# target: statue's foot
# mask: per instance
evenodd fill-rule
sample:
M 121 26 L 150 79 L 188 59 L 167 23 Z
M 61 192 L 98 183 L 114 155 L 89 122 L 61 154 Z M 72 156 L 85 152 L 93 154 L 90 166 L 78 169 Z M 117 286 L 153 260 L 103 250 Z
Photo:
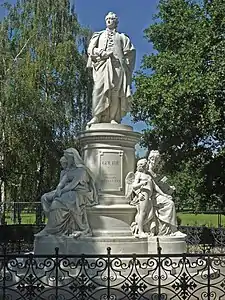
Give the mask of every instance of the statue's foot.
M 87 124 L 88 128 L 89 127 L 93 124 L 99 123 L 99 120 L 97 116 L 93 117 Z
M 156 235 L 152 232 L 151 232 L 149 233 L 148 234 L 149 237 L 154 237 Z
M 111 124 L 117 124 L 119 123 L 114 120 L 111 120 Z
M 186 234 L 185 234 L 180 231 L 176 231 L 176 232 L 170 234 L 170 236 L 182 237 L 186 237 Z
M 80 231 L 76 231 L 78 232 L 74 232 L 71 234 L 69 235 L 74 238 L 79 238 L 77 237 L 81 236 L 82 232 Z
M 139 238 L 145 238 L 149 235 L 148 234 L 144 232 L 140 232 L 139 234 Z

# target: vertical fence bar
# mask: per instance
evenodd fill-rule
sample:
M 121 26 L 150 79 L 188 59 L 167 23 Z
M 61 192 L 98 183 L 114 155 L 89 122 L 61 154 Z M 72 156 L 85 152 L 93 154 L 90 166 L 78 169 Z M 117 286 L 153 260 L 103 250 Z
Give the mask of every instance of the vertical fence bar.
M 110 257 L 111 253 L 111 249 L 109 246 L 107 249 L 107 300 L 110 300 L 110 274 L 111 262 Z
M 59 269 L 58 271 L 59 265 L 59 256 L 58 258 L 59 253 L 59 249 L 57 246 L 55 249 L 55 269 L 56 267 L 55 275 L 56 283 L 55 290 L 55 294 L 56 300 L 58 299 L 58 279 Z
M 4 201 L 2 205 L 3 211 L 2 212 L 1 223 L 2 225 L 6 225 L 7 224 L 6 219 L 6 202 Z
M 3 247 L 3 300 L 7 299 L 6 298 L 6 273 L 7 261 L 6 257 L 7 253 L 7 247 L 5 244 Z
M 21 215 L 22 207 L 21 202 L 17 202 L 18 214 L 18 224 L 21 224 L 22 219 Z
M 158 300 L 161 300 L 161 254 L 162 248 L 160 246 L 159 242 L 159 238 L 157 238 L 157 244 L 158 260 Z
M 16 202 L 14 202 L 12 203 L 13 207 L 13 224 L 16 224 L 17 220 L 17 213 Z
M 42 223 L 42 207 L 41 203 L 36 203 L 35 212 L 36 216 L 36 220 L 35 221 L 36 225 L 40 226 Z
M 211 259 L 209 255 L 209 252 L 207 255 L 207 299 L 209 300 L 211 299 L 210 294 L 210 268 L 211 264 L 210 259 Z

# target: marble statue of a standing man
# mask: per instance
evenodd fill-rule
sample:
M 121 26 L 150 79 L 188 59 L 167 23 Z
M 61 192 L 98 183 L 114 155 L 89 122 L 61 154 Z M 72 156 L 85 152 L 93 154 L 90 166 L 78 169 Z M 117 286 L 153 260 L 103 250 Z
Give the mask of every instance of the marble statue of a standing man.
M 92 111 L 93 117 L 87 125 L 89 126 L 95 123 L 120 123 L 121 119 L 129 111 L 129 101 L 131 97 L 131 90 L 132 74 L 135 63 L 135 49 L 130 40 L 125 34 L 117 32 L 118 18 L 115 13 L 109 12 L 105 18 L 107 29 L 93 34 L 88 49 L 88 60 L 87 67 L 93 68 L 93 77 L 94 83 L 92 105 Z

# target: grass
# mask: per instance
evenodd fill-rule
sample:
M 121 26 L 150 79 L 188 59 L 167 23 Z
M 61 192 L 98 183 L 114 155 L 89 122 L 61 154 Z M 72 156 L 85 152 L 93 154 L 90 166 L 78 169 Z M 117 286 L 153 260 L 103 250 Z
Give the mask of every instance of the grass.
M 181 225 L 184 226 L 188 225 L 193 226 L 201 226 L 205 225 L 209 227 L 217 227 L 218 225 L 218 215 L 216 214 L 195 214 L 183 213 L 179 213 L 177 214 L 181 221 Z M 221 215 L 221 225 L 224 226 L 225 226 L 225 216 L 223 215 Z
M 218 225 L 218 215 L 216 214 L 199 214 L 181 213 L 181 212 L 176 215 L 181 219 L 181 225 L 184 226 L 190 225 L 191 226 L 201 226 L 205 225 L 209 227 L 217 227 Z M 22 213 L 21 216 L 21 224 L 35 224 L 36 217 L 34 213 Z M 6 221 L 8 225 L 13 224 L 13 220 L 11 218 L 10 214 L 6 213 Z M 223 214 L 221 217 L 221 223 L 225 228 L 225 217 Z
M 22 213 L 21 216 L 21 224 L 35 224 L 36 218 L 35 214 L 31 213 Z M 11 214 L 6 214 L 5 221 L 6 221 L 8 225 L 13 224 L 14 224 L 12 219 L 10 215 Z

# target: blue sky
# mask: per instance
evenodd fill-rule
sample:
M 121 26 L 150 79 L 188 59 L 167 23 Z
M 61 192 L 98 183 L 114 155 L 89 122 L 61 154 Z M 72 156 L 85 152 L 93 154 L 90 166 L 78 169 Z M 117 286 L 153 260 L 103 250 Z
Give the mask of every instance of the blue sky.
M 104 18 L 107 12 L 112 11 L 118 15 L 119 19 L 119 25 L 118 30 L 127 34 L 131 39 L 137 51 L 136 70 L 140 68 L 142 58 L 144 54 L 149 53 L 153 51 L 152 45 L 144 38 L 143 30 L 153 23 L 153 16 L 157 11 L 159 0 L 85 0 L 72 0 L 75 6 L 79 21 L 83 25 L 89 27 L 94 31 L 105 29 L 105 23 Z M 126 116 L 122 122 L 133 126 L 135 131 L 140 131 L 146 128 L 144 122 L 139 122 L 134 124 L 129 116 Z M 4 10 L 0 7 L 0 18 L 4 17 Z M 15 4 L 17 0 L 8 0 L 8 3 Z M 0 5 L 6 1 L 4 0 L 0 0 Z

